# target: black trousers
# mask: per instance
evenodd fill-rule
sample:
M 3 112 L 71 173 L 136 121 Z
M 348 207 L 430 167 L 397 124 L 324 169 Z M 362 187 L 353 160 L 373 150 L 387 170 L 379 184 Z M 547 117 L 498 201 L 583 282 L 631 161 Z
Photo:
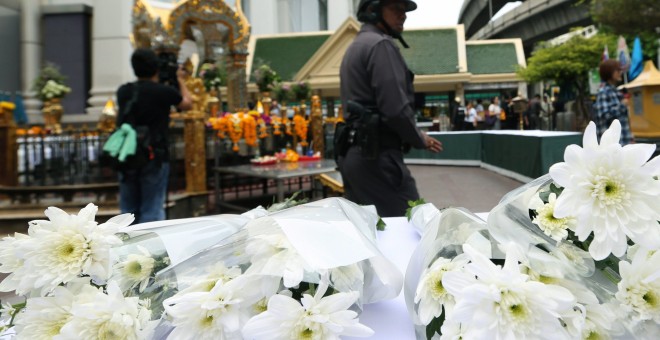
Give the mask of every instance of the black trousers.
M 395 149 L 389 149 L 381 150 L 378 158 L 374 160 L 368 160 L 362 157 L 360 147 L 352 146 L 344 157 L 340 157 L 338 162 L 344 185 L 345 197 L 354 202 L 361 205 L 375 205 L 379 215 L 383 217 L 391 217 L 404 216 L 409 200 L 419 200 L 419 194 L 417 190 L 415 181 L 406 165 L 404 164 L 402 151 Z

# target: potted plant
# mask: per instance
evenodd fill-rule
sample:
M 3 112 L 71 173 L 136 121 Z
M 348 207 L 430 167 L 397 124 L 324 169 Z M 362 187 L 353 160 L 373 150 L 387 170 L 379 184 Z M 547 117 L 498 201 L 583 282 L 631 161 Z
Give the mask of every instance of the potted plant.
M 41 70 L 39 76 L 34 80 L 33 89 L 36 93 L 36 95 L 44 104 L 42 111 L 44 115 L 45 129 L 55 133 L 61 133 L 61 128 L 60 123 L 63 112 L 63 108 L 60 103 L 62 98 L 71 91 L 71 88 L 65 85 L 66 77 L 61 74 L 58 67 L 51 63 L 47 63 Z
M 253 75 L 257 86 L 260 92 L 268 92 L 272 90 L 273 85 L 281 79 L 276 72 L 267 64 L 262 64 L 254 71 Z

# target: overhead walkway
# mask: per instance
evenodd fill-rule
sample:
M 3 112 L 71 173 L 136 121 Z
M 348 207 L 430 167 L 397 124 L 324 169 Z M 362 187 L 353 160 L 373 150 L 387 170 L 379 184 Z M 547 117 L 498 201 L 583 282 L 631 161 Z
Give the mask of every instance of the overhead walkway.
M 522 4 L 494 21 L 480 19 L 486 14 L 485 18 L 488 19 L 488 0 L 466 0 L 459 19 L 466 26 L 466 36 L 471 40 L 513 38 L 511 37 L 521 38 L 526 55 L 529 55 L 537 42 L 547 40 L 568 32 L 572 27 L 587 26 L 593 23 L 589 13 L 589 9 L 587 4 L 578 5 L 576 0 L 526 0 Z M 493 0 L 493 14 L 496 8 L 500 9 L 507 2 L 503 0 Z M 479 13 L 475 8 L 482 8 Z M 500 7 L 500 2 L 504 3 Z M 485 3 L 485 12 L 483 9 Z

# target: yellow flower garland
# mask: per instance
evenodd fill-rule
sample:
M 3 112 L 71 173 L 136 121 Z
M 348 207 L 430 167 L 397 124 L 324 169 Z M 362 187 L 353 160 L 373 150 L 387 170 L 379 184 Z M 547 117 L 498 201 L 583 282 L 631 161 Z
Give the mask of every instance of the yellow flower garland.
M 292 121 L 285 117 L 283 120 L 283 124 L 285 125 L 285 133 L 288 135 L 293 135 L 292 128 Z
M 259 126 L 259 133 L 260 131 L 259 138 L 262 139 L 268 137 L 267 128 L 267 126 L 264 120 L 265 119 L 259 118 L 257 122 L 257 123 Z
M 257 140 L 256 121 L 254 117 L 250 114 L 244 115 L 242 119 L 243 123 L 244 134 L 244 138 L 248 146 L 255 147 L 257 144 Z
M 302 115 L 296 115 L 293 117 L 294 123 L 294 127 L 296 135 L 300 138 L 300 145 L 304 147 L 308 145 L 307 141 L 307 137 L 308 125 L 309 121 L 305 119 Z
M 271 124 L 273 128 L 273 135 L 278 136 L 282 134 L 281 129 L 282 121 L 280 117 L 275 116 L 271 116 Z
M 225 117 L 211 117 L 210 119 L 209 117 L 209 122 L 212 128 L 217 131 L 217 135 L 220 139 L 224 139 L 226 138 L 227 126 L 227 118 Z
M 239 152 L 238 142 L 243 134 L 243 126 L 244 122 L 242 118 L 243 113 L 230 114 L 229 117 L 226 121 L 227 130 L 229 134 L 230 139 L 232 140 L 233 144 L 232 151 Z

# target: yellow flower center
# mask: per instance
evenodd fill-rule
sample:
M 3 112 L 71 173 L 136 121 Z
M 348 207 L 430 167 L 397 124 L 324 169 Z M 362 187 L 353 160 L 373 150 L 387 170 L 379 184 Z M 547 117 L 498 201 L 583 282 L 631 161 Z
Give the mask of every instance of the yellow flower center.
M 594 331 L 590 331 L 584 338 L 586 340 L 600 340 L 604 338 L 598 333 Z
M 97 339 L 103 340 L 107 340 L 124 339 L 128 337 L 128 333 L 126 329 L 121 328 L 119 324 L 112 322 L 107 321 L 101 324 L 97 332 Z
M 77 248 L 75 244 L 71 242 L 67 241 L 56 247 L 55 251 L 57 256 L 58 257 L 66 262 L 75 261 L 81 259 L 83 253 L 83 249 Z
M 131 276 L 140 276 L 142 272 L 142 265 L 137 261 L 133 261 L 126 265 L 126 273 Z
M 595 176 L 595 183 L 593 183 L 592 197 L 597 200 L 598 200 L 601 206 L 616 206 L 620 205 L 629 198 L 630 194 L 626 190 L 626 186 L 621 179 L 621 175 L 610 173 L 605 173 L 607 174 Z
M 504 318 L 511 322 L 521 325 L 527 324 L 530 320 L 530 312 L 525 303 L 517 294 L 506 291 L 502 291 L 501 294 L 501 300 L 499 304 Z
M 48 336 L 47 337 L 51 338 L 56 336 L 60 334 L 62 328 L 68 321 L 68 319 L 62 319 L 55 322 L 49 323 L 47 328 L 45 332 L 43 333 Z
M 212 326 L 214 318 L 212 315 L 209 315 L 207 316 L 201 320 L 200 325 L 203 328 L 208 328 Z
M 299 333 L 298 338 L 299 339 L 313 339 L 314 332 L 310 329 L 304 329 L 303 331 Z
M 439 300 L 445 297 L 447 293 L 442 283 L 442 278 L 446 270 L 442 269 L 432 273 L 429 279 L 429 288 L 431 295 L 435 300 Z
M 205 290 L 203 291 L 209 292 L 215 287 L 216 283 L 216 281 L 208 281 L 203 289 Z
M 658 297 L 656 293 L 656 292 L 649 290 L 649 291 L 645 293 L 642 297 L 645 302 L 652 308 L 654 308 L 654 309 L 658 307 Z

